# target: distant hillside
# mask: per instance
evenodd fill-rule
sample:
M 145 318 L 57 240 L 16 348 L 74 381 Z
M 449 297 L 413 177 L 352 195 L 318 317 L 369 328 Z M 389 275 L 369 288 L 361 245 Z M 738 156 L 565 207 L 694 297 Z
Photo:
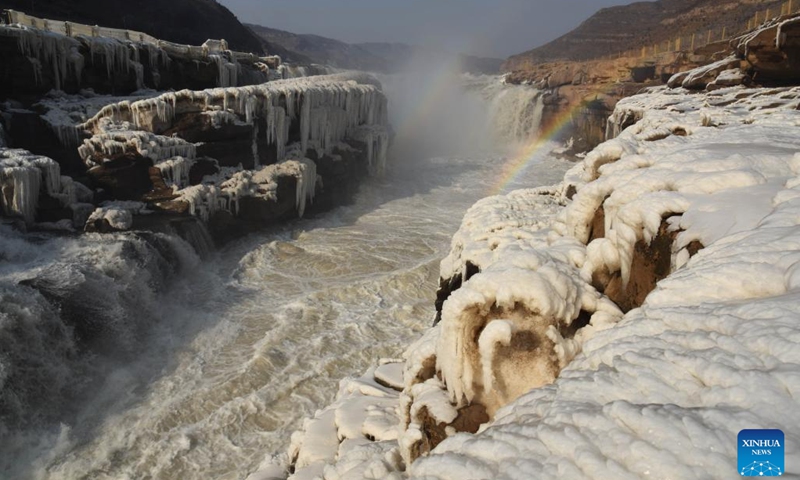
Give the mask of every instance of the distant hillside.
M 330 65 L 339 68 L 383 72 L 393 72 L 402 69 L 416 54 L 450 56 L 455 55 L 399 43 L 366 43 L 350 44 L 341 41 L 315 35 L 294 33 L 262 26 L 248 24 L 247 26 L 265 42 L 268 50 L 282 56 L 286 60 L 297 63 L 314 63 Z M 457 55 L 461 71 L 476 73 L 498 73 L 503 60 L 498 59 L 477 57 L 466 55 Z
M 263 52 L 263 45 L 259 38 L 241 24 L 237 18 L 226 8 L 213 0 L 140 0 L 122 1 L 100 0 L 0 0 L 0 9 L 14 9 L 36 16 L 50 19 L 71 21 L 114 28 L 124 28 L 143 32 L 164 40 L 186 44 L 198 45 L 210 38 L 227 40 L 230 47 L 235 50 L 257 53 Z
M 247 24 L 249 28 L 275 50 L 275 53 L 280 54 L 279 50 L 284 51 L 283 59 L 297 63 L 307 63 L 299 59 L 305 59 L 312 63 L 324 64 L 346 69 L 385 71 L 389 68 L 385 59 L 375 55 L 359 46 L 320 36 L 307 34 L 297 34 L 277 29 L 257 25 Z
M 669 40 L 679 35 L 712 29 L 720 31 L 724 27 L 735 29 L 746 22 L 755 13 L 770 8 L 775 12 L 780 11 L 782 1 L 768 0 L 661 0 L 653 2 L 641 2 L 603 9 L 582 23 L 579 27 L 549 43 L 509 58 L 502 68 L 507 71 L 526 68 L 535 64 L 557 60 L 587 60 Z

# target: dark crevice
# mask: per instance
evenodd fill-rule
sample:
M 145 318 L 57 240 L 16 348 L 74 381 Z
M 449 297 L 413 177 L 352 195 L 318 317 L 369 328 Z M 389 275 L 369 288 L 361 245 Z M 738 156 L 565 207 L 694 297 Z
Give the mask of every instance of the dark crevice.
M 467 281 L 472 277 L 480 272 L 480 268 L 467 260 L 466 265 L 466 270 L 464 275 L 456 275 L 448 279 L 440 278 L 439 283 L 439 287 L 437 291 L 437 297 L 435 302 L 436 314 L 433 324 L 435 327 L 441 320 L 442 309 L 445 302 L 453 292 L 457 290 Z

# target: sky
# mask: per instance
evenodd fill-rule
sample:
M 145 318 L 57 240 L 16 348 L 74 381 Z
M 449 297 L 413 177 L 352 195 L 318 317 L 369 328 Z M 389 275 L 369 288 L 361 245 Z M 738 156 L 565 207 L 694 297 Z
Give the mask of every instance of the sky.
M 218 0 L 246 23 L 253 23 L 296 33 L 311 33 L 352 43 L 365 42 L 399 42 L 421 46 L 430 46 L 451 51 L 503 58 L 541 45 L 569 31 L 602 7 L 630 3 L 634 0 L 297 0 Z

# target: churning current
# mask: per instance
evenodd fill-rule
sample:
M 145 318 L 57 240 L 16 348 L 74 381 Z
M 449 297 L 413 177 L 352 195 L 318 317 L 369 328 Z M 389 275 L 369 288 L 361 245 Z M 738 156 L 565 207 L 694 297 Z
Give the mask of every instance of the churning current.
M 242 239 L 202 258 L 185 241 L 158 234 L 85 235 L 77 237 L 24 236 L 2 226 L 0 238 L 0 478 L 90 479 L 242 479 L 270 455 L 282 455 L 303 418 L 332 401 L 341 378 L 362 373 L 381 358 L 395 358 L 431 324 L 439 264 L 466 210 L 496 183 L 510 154 L 488 138 L 529 127 L 539 122 L 542 104 L 532 89 L 502 86 L 496 78 L 471 79 L 465 91 L 452 77 L 444 95 L 430 92 L 441 87 L 443 71 L 421 75 L 382 78 L 397 135 L 386 177 L 365 181 L 354 204 Z M 545 148 L 504 191 L 556 183 L 571 164 L 547 155 Z

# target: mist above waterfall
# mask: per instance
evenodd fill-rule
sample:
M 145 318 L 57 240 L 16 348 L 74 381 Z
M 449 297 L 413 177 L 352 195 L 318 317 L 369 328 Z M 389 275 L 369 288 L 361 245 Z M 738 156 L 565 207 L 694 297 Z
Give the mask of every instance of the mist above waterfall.
M 389 100 L 389 119 L 394 131 L 393 153 L 399 157 L 411 156 L 422 157 L 462 154 L 486 149 L 491 146 L 485 106 L 481 99 L 468 93 L 464 88 L 463 75 L 458 70 L 454 59 L 418 55 L 410 61 L 400 73 L 380 77 Z
M 528 86 L 506 85 L 499 76 L 461 74 L 457 60 L 453 57 L 433 55 L 416 55 L 399 74 L 380 76 L 385 93 L 389 99 L 389 120 L 395 132 L 392 153 L 397 158 L 427 158 L 435 156 L 460 155 L 490 152 L 501 152 L 537 136 L 542 118 L 543 107 L 541 91 Z

